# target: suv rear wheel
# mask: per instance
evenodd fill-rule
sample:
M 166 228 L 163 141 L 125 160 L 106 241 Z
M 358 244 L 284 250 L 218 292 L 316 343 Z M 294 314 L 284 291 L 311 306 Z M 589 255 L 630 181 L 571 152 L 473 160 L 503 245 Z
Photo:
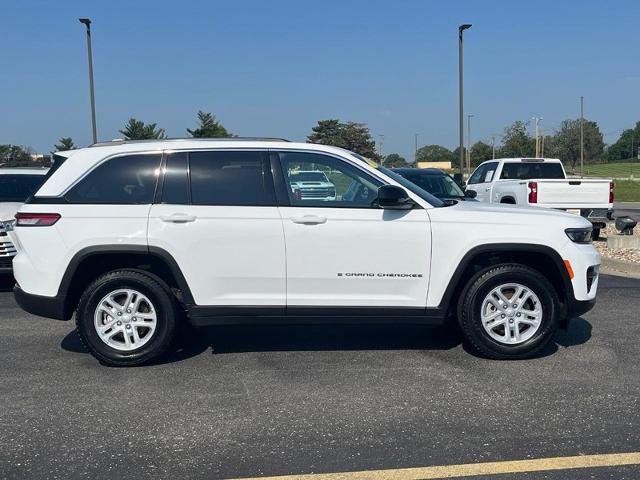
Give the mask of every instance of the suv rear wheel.
M 558 297 L 552 285 L 541 273 L 529 267 L 518 264 L 503 264 L 481 271 L 472 278 L 463 292 L 459 309 L 459 319 L 464 335 L 474 349 L 486 357 L 496 359 L 517 359 L 535 356 L 551 341 L 557 328 L 561 309 Z
M 176 302 L 168 286 L 157 279 L 138 271 L 123 270 L 110 272 L 97 278 L 85 291 L 80 300 L 76 314 L 77 330 L 81 340 L 94 356 L 104 364 L 115 366 L 131 366 L 146 363 L 156 359 L 165 353 L 174 338 L 178 313 Z

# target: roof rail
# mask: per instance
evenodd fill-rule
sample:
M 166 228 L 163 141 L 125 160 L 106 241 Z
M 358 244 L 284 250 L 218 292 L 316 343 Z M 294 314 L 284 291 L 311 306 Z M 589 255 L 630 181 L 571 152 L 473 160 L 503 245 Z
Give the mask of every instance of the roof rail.
M 109 141 L 97 142 L 88 146 L 90 147 L 110 146 L 126 144 L 145 143 L 168 141 L 231 141 L 229 142 L 238 141 L 264 141 L 289 142 L 289 140 L 287 139 L 275 137 L 185 137 L 177 138 L 149 139 L 139 140 L 117 139 Z

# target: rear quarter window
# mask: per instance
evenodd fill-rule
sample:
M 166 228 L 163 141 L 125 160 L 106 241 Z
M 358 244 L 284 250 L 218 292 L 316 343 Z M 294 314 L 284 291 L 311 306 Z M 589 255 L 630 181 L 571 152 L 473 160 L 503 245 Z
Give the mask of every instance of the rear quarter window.
M 149 204 L 153 202 L 159 171 L 161 154 L 135 154 L 115 157 L 104 162 L 90 172 L 74 186 L 70 189 L 64 198 L 70 203 L 83 204 Z

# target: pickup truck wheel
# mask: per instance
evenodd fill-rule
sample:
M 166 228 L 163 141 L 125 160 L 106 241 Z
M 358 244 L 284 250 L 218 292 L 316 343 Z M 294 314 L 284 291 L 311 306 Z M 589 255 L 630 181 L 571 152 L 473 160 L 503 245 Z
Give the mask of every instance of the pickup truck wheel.
M 558 297 L 552 285 L 542 274 L 532 268 L 518 264 L 502 264 L 480 272 L 473 277 L 463 292 L 459 309 L 459 320 L 464 335 L 474 349 L 486 357 L 496 359 L 517 359 L 535 356 L 551 341 L 558 326 L 561 309 Z
M 165 353 L 174 338 L 178 313 L 176 302 L 168 286 L 149 276 L 137 271 L 122 270 L 108 273 L 95 280 L 85 291 L 80 300 L 76 315 L 77 331 L 82 342 L 101 363 L 112 366 L 132 366 L 150 362 Z
M 600 238 L 601 232 L 601 228 L 593 228 L 592 235 L 593 240 L 599 240 Z

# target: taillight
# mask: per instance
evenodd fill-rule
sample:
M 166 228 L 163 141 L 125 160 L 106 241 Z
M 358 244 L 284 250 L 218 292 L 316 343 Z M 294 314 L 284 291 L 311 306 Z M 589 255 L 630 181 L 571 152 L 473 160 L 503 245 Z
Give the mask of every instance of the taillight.
M 56 213 L 24 213 L 20 212 L 15 215 L 16 221 L 16 226 L 50 226 L 55 224 L 61 217 L 61 215 Z
M 530 189 L 528 197 L 528 202 L 531 203 L 537 203 L 538 199 L 537 197 L 538 191 L 538 187 L 537 182 L 529 182 L 528 184 L 528 188 Z
M 610 187 L 609 194 L 609 203 L 614 203 L 614 193 L 615 183 L 612 181 L 609 186 Z

